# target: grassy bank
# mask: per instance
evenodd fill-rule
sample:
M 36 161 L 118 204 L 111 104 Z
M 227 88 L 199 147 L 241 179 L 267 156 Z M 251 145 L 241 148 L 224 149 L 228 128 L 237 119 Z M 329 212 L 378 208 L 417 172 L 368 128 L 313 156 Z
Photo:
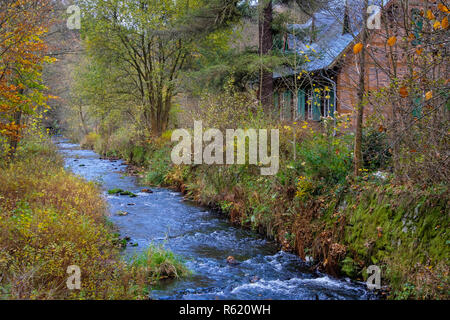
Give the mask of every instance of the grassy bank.
M 13 161 L 0 161 L 0 295 L 3 299 L 147 299 L 151 285 L 162 278 L 182 276 L 188 272 L 179 259 L 171 253 L 157 247 L 152 247 L 128 263 L 122 260 L 117 237 L 111 224 L 107 219 L 106 205 L 97 186 L 71 174 L 64 170 L 62 160 L 49 140 L 29 135 L 21 144 Z M 71 265 L 78 265 L 81 271 L 81 290 L 68 290 L 66 283 L 68 278 L 67 269 Z
M 386 166 L 383 161 L 370 159 L 370 154 L 365 154 L 366 168 L 358 180 L 351 179 L 352 161 L 352 136 L 344 133 L 335 135 L 322 131 L 315 131 L 306 125 L 300 124 L 294 127 L 280 126 L 282 158 L 278 175 L 262 177 L 257 166 L 176 166 L 171 163 L 170 156 L 172 145 L 169 140 L 170 132 L 148 144 L 128 146 L 124 149 L 103 151 L 112 155 L 118 155 L 145 168 L 145 178 L 148 183 L 176 188 L 199 203 L 216 208 L 227 214 L 232 222 L 257 231 L 277 240 L 285 250 L 295 252 L 303 258 L 311 257 L 318 269 L 337 276 L 346 276 L 361 280 L 367 279 L 367 268 L 371 265 L 378 265 L 382 271 L 382 285 L 389 287 L 389 299 L 444 299 L 449 297 L 449 244 L 448 189 L 446 185 L 436 185 L 423 188 L 414 184 L 399 183 L 393 174 L 386 171 L 382 173 L 377 171 Z M 382 137 L 374 137 L 368 132 L 365 137 L 366 148 L 377 155 L 384 147 Z M 299 140 L 294 161 L 288 139 L 294 131 Z

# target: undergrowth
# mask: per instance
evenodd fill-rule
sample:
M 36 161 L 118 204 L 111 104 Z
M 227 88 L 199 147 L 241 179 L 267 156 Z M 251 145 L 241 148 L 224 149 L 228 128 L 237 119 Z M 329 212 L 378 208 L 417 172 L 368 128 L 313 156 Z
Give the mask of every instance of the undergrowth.
M 111 225 L 107 220 L 105 203 L 96 185 L 86 181 L 64 170 L 61 158 L 50 141 L 30 136 L 23 140 L 14 159 L 8 162 L 1 161 L 0 168 L 0 296 L 4 299 L 144 299 L 148 297 L 150 287 L 161 278 L 180 277 L 188 273 L 179 258 L 161 248 L 150 247 L 143 258 L 139 257 L 127 264 L 122 258 Z M 67 269 L 71 265 L 77 265 L 81 271 L 81 290 L 68 290 L 66 283 L 68 278 Z

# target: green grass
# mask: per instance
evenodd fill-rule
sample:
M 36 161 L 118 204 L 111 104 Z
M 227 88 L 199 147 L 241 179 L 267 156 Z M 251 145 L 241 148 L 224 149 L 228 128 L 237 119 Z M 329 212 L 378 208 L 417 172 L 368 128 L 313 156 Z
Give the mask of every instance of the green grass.
M 131 263 L 132 266 L 142 268 L 151 276 L 156 277 L 156 279 L 169 278 L 181 278 L 191 273 L 185 266 L 181 258 L 170 251 L 166 250 L 161 246 L 150 245 L 150 247 L 140 254 L 132 258 Z

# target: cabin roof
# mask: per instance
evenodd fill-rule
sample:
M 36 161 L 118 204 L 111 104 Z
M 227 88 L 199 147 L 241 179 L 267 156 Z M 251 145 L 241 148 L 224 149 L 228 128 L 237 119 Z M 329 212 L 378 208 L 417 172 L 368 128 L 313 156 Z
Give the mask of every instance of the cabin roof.
M 288 33 L 287 38 L 288 49 L 301 55 L 306 54 L 311 62 L 301 65 L 300 70 L 293 70 L 293 68 L 286 67 L 274 73 L 274 78 L 278 78 L 298 73 L 302 70 L 313 71 L 332 68 L 339 58 L 343 54 L 359 33 L 362 27 L 362 11 L 363 1 L 359 0 L 348 0 L 349 33 L 343 33 L 343 24 L 345 12 L 345 4 L 346 0 L 334 0 L 324 9 L 314 13 L 314 20 L 315 40 L 311 41 L 311 32 L 313 24 L 313 18 L 309 19 L 305 24 L 293 24 L 287 27 L 292 31 Z M 369 4 L 386 4 L 388 0 L 369 0 Z

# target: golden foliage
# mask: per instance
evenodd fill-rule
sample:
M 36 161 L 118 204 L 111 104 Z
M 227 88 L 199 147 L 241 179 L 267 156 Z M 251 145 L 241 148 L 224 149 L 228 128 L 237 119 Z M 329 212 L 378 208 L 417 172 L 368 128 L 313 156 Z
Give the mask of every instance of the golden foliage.
M 363 44 L 362 43 L 358 43 L 354 45 L 353 50 L 354 54 L 359 54 L 357 53 L 361 52 L 362 48 L 363 48 Z

